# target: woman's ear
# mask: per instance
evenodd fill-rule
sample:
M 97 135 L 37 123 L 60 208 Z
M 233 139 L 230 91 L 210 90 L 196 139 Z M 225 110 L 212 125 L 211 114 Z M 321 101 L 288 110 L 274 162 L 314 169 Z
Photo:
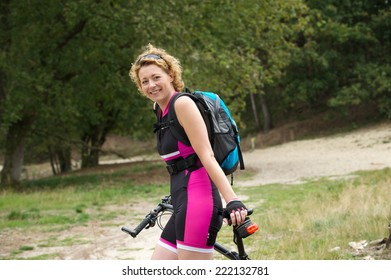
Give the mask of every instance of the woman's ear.
M 174 76 L 173 72 L 171 72 L 169 73 L 170 79 L 171 84 L 174 80 Z

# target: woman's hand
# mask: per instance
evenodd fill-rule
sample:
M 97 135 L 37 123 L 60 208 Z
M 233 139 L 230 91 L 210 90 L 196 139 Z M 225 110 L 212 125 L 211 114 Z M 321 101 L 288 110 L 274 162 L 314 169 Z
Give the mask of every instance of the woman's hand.
M 245 205 L 239 200 L 232 200 L 227 204 L 226 208 L 225 219 L 229 218 L 231 223 L 227 223 L 233 225 L 233 226 L 242 224 L 244 222 L 247 215 L 247 209 Z

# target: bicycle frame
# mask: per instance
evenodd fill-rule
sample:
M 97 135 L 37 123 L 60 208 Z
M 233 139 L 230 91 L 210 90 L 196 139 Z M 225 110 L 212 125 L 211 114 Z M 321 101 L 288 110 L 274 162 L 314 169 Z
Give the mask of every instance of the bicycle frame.
M 137 226 L 132 230 L 125 227 L 120 228 L 122 231 L 127 233 L 134 238 L 144 229 L 147 229 L 156 225 L 156 222 L 160 215 L 167 211 L 173 213 L 173 207 L 171 203 L 171 196 L 165 196 L 157 206 L 148 213 L 138 226 Z M 235 225 L 233 228 L 233 241 L 236 245 L 238 251 L 233 251 L 218 243 L 215 243 L 214 248 L 217 252 L 221 254 L 225 257 L 232 260 L 250 260 L 250 259 L 245 250 L 243 240 L 236 229 Z M 251 215 L 252 211 L 250 208 L 248 211 L 248 215 Z

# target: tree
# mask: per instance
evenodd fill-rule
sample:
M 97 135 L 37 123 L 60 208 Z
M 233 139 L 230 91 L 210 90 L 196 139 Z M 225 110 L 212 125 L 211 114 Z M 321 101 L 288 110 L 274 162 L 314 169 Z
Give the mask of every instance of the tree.
M 12 1 L 5 1 L 1 3 L 1 34 L 2 32 L 1 42 L 3 46 L 1 55 L 0 72 L 3 80 L 1 86 L 2 97 L 1 110 L 1 128 L 5 136 L 5 147 L 4 164 L 1 173 L 1 184 L 19 184 L 22 169 L 26 142 L 34 120 L 37 114 L 38 105 L 44 96 L 44 92 L 36 84 L 37 81 L 46 82 L 45 75 L 35 67 L 39 57 L 39 49 L 31 49 L 27 46 L 31 41 L 39 44 L 42 37 L 42 33 L 35 29 L 28 26 L 28 17 L 26 11 L 26 7 L 22 7 L 21 3 L 16 3 Z M 34 97 L 23 95 L 27 90 L 33 93 Z M 29 99 L 29 106 L 23 101 Z M 34 13 L 31 13 L 31 17 L 38 16 Z M 30 72 L 34 72 L 34 76 L 29 75 Z M 21 84 L 17 81 L 23 81 Z
M 192 16 L 192 22 L 199 23 L 188 26 L 190 30 L 188 40 L 193 47 L 192 52 L 187 55 L 187 63 L 192 66 L 187 73 L 190 81 L 195 84 L 200 84 L 208 88 L 220 90 L 236 115 L 246 115 L 245 112 L 253 112 L 254 121 L 241 122 L 242 128 L 247 124 L 258 123 L 259 113 L 258 107 L 261 108 L 264 125 L 255 127 L 257 131 L 271 129 L 272 123 L 269 105 L 267 100 L 270 94 L 267 90 L 279 81 L 285 66 L 289 64 L 292 50 L 297 47 L 295 43 L 297 35 L 306 25 L 308 21 L 306 17 L 307 7 L 300 1 L 227 1 L 210 2 L 197 6 L 197 16 Z M 255 97 L 261 94 L 258 103 Z M 250 100 L 250 104 L 245 103 Z
M 93 151 L 84 155 L 85 166 L 96 164 L 97 152 L 107 133 L 115 128 L 118 118 L 132 117 L 128 119 L 129 127 L 137 127 L 138 110 L 144 110 L 139 105 L 140 96 L 132 97 L 129 93 L 127 71 L 129 66 L 124 54 L 129 52 L 133 37 L 126 20 L 129 16 L 128 12 L 137 1 L 127 1 L 112 3 L 108 1 L 99 2 L 91 1 L 9 1 L 1 3 L 2 45 L 0 76 L 2 80 L 1 91 L 1 128 L 5 135 L 5 153 L 4 167 L 1 174 L 1 184 L 19 184 L 23 163 L 25 146 L 31 138 L 39 138 L 59 154 L 69 156 L 69 143 L 77 142 L 74 137 L 83 140 L 82 151 Z M 64 158 L 65 163 L 70 161 Z M 127 113 L 132 109 L 132 114 Z
M 360 104 L 375 104 L 384 115 L 389 114 L 390 108 L 389 96 L 391 89 L 389 81 L 391 77 L 389 55 L 390 7 L 388 1 L 336 1 L 332 0 L 324 1 L 311 0 L 307 2 L 310 8 L 311 25 L 301 34 L 300 49 L 293 53 L 293 58 L 290 64 L 286 69 L 286 76 L 281 82 L 284 88 L 280 99 L 294 110 L 302 110 L 317 111 L 329 108 L 337 108 L 346 110 Z

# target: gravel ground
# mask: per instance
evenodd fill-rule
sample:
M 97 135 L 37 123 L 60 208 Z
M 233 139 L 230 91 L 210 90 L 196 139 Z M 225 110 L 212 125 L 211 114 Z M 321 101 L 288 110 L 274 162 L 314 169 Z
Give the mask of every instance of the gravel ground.
M 263 149 L 259 149 L 245 153 L 244 157 L 246 165 L 254 169 L 256 174 L 252 179 L 237 183 L 242 186 L 252 186 L 260 184 L 277 183 L 293 183 L 298 182 L 305 178 L 316 178 L 326 176 L 345 176 L 353 171 L 364 170 L 382 169 L 386 167 L 391 167 L 391 124 L 387 123 L 372 127 L 358 130 L 353 132 L 309 140 L 295 141 L 280 145 Z

